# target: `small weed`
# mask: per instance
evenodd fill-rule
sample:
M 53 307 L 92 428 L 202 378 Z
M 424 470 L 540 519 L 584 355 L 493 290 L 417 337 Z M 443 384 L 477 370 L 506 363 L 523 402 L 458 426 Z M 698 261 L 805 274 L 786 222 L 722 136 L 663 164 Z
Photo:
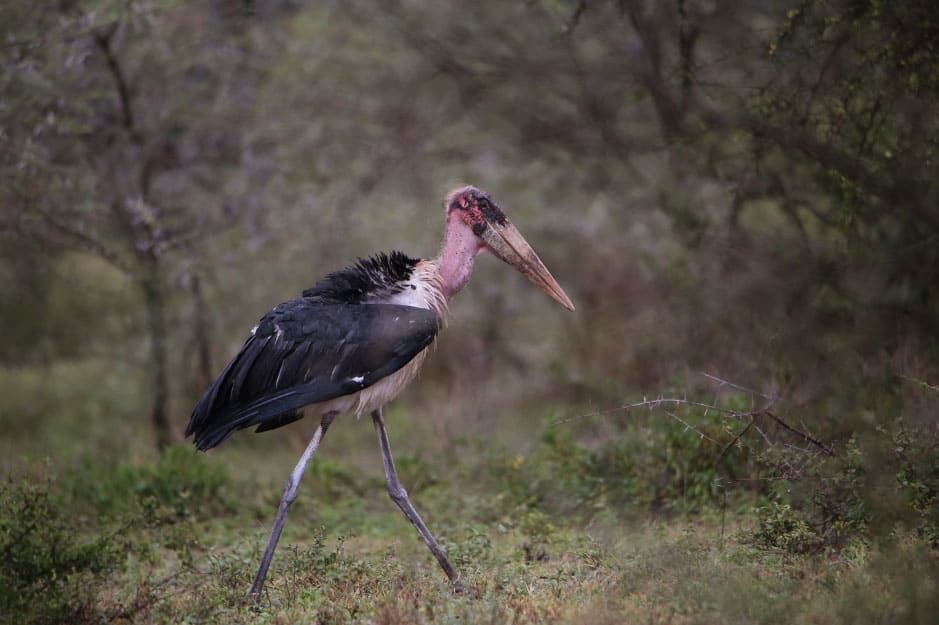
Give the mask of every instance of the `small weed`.
M 521 546 L 526 562 L 539 561 L 545 561 L 549 559 L 549 545 L 552 535 L 556 530 L 549 517 L 541 510 L 535 509 L 526 511 L 521 517 L 518 524 L 520 530 L 526 539 Z

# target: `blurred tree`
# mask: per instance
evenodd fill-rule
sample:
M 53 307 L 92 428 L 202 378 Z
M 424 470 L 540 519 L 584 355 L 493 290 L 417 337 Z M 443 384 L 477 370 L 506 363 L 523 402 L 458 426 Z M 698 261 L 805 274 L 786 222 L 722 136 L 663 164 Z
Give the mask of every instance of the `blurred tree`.
M 532 158 L 550 162 L 563 176 L 544 186 L 579 185 L 613 197 L 625 197 L 636 186 L 658 190 L 658 200 L 640 200 L 646 211 L 660 210 L 671 220 L 671 232 L 693 253 L 689 273 L 726 257 L 706 280 L 749 279 L 735 266 L 772 253 L 776 280 L 759 279 L 762 303 L 747 302 L 759 310 L 772 297 L 787 314 L 813 314 L 817 330 L 833 321 L 852 332 L 855 346 L 868 353 L 898 342 L 908 331 L 934 337 L 939 311 L 939 166 L 939 5 L 928 0 L 900 3 L 804 0 L 782 10 L 774 3 L 649 2 L 642 0 L 539 2 L 488 5 L 465 12 L 391 0 L 380 2 L 392 30 L 440 73 L 439 92 L 460 94 L 449 113 L 455 117 L 469 105 L 477 112 L 476 128 L 485 127 Z M 701 343 L 711 354 L 733 345 L 719 329 L 704 325 L 702 332 L 720 338 L 717 344 Z M 721 305 L 713 320 L 726 326 L 728 309 Z M 726 201 L 704 196 L 716 183 Z M 363 22 L 372 2 L 356 3 Z M 710 298 L 704 308 L 714 308 L 713 297 L 699 287 L 697 297 Z M 756 246 L 773 244 L 772 251 L 760 252 Z M 869 329 L 857 333 L 860 317 Z
M 211 176 L 226 167 L 237 167 L 240 157 L 237 129 L 209 121 L 215 112 L 210 105 L 221 74 L 240 64 L 243 54 L 231 54 L 226 40 L 185 53 L 180 46 L 192 41 L 189 21 L 214 17 L 205 11 L 179 12 L 170 19 L 154 13 L 164 7 L 139 3 L 103 4 L 91 2 L 36 8 L 30 2 L 8 8 L 4 69 L 2 73 L 6 106 L 2 109 L 5 145 L 2 158 L 4 226 L 52 249 L 78 248 L 102 258 L 129 277 L 140 291 L 147 322 L 153 399 L 151 417 L 161 449 L 174 437 L 168 415 L 169 388 L 167 280 L 173 266 L 197 272 L 199 244 L 232 224 L 238 206 L 227 201 L 219 180 Z M 207 332 L 198 332 L 199 352 L 207 354 Z M 221 17 L 218 35 L 223 40 L 231 37 Z M 190 279 L 194 296 L 201 297 L 197 275 Z M 199 317 L 208 313 L 203 301 L 194 308 Z M 195 326 L 205 328 L 205 320 L 197 317 Z M 181 58 L 166 53 L 175 47 Z
M 475 362 L 474 375 L 510 375 L 526 381 L 515 392 L 543 400 L 545 392 L 602 403 L 636 389 L 654 391 L 689 367 L 720 370 L 730 377 L 812 386 L 808 396 L 822 396 L 845 357 L 883 358 L 902 346 L 936 364 L 939 203 L 937 167 L 937 7 L 932 1 L 740 2 L 616 0 L 487 2 L 470 7 L 413 0 L 347 0 L 304 5 L 284 0 L 179 3 L 172 0 L 76 0 L 49 5 L 13 0 L 0 7 L 0 217 L 5 232 L 28 234 L 38 256 L 82 248 L 120 268 L 137 286 L 150 340 L 156 423 L 165 430 L 167 386 L 179 383 L 179 404 L 188 404 L 211 369 L 210 332 L 232 340 L 215 348 L 227 355 L 252 318 L 351 257 L 391 246 L 417 253 L 437 244 L 436 204 L 448 185 L 473 181 L 490 188 L 536 242 L 583 312 L 561 323 L 526 291 L 498 300 L 500 273 L 473 283 L 479 297 L 462 299 L 459 315 L 480 332 L 449 336 L 434 373 L 456 383 L 466 362 Z M 28 277 L 47 263 L 4 262 L 6 284 L 29 284 L 40 307 L 45 281 Z M 536 382 L 525 363 L 537 360 L 546 375 Z M 21 323 L 18 333 L 45 333 L 40 324 Z M 168 349 L 171 338 L 196 348 Z M 535 340 L 509 340 L 523 332 Z

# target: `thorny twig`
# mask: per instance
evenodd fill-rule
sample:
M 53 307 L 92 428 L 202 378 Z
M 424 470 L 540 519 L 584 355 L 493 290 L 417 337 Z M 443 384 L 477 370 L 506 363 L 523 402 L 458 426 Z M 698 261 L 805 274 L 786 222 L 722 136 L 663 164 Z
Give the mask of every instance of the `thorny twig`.
M 904 374 L 897 374 L 899 378 L 925 389 L 935 392 L 939 392 L 939 385 L 934 385 L 922 380 L 908 376 Z
M 746 433 L 755 423 L 756 418 L 752 417 L 746 427 L 737 434 L 732 441 L 725 446 L 723 450 L 718 457 L 718 459 L 723 458 L 727 453 Z
M 677 421 L 685 425 L 686 429 L 690 430 L 698 434 L 700 438 L 707 440 L 715 445 L 719 444 L 714 439 L 708 436 L 690 424 L 686 421 L 682 419 L 676 414 L 671 411 L 662 409 L 664 413 Z
M 778 397 L 766 394 L 728 381 L 706 372 L 700 372 L 701 375 L 717 383 L 719 388 L 725 386 L 748 393 L 748 394 L 762 397 L 772 402 L 776 401 Z
M 651 410 L 668 405 L 680 405 L 717 411 L 725 414 L 732 418 L 748 414 L 706 403 L 678 398 L 669 398 L 662 397 L 654 399 L 645 399 L 642 401 L 618 406 L 611 408 L 569 417 L 565 417 L 554 421 L 557 424 L 623 411 L 627 413 L 631 410 L 642 408 L 648 408 Z
M 791 426 L 775 414 L 766 409 L 757 414 L 760 414 L 769 417 L 782 427 L 795 434 L 801 437 L 806 441 L 818 447 L 829 456 L 834 456 L 834 452 L 831 448 L 805 432 Z
M 718 458 L 722 457 L 752 428 L 756 429 L 768 444 L 772 445 L 771 441 L 756 423 L 759 418 L 767 419 L 819 449 L 828 456 L 834 456 L 834 450 L 806 431 L 791 425 L 769 408 L 778 398 L 732 383 L 707 373 L 702 373 L 705 377 L 719 384 L 765 398 L 770 402 L 763 408 L 746 411 L 735 410 L 718 406 L 714 403 L 710 404 L 681 398 L 660 398 L 631 403 L 611 408 L 555 420 L 555 424 L 559 424 L 592 417 L 615 413 L 621 411 L 628 415 L 631 410 L 646 408 L 650 410 L 661 409 L 665 414 L 681 423 L 704 439 L 717 445 L 717 442 L 667 408 L 675 406 L 682 406 L 704 409 L 705 413 L 713 410 L 734 419 L 747 420 L 747 425 L 727 444 L 723 448 Z

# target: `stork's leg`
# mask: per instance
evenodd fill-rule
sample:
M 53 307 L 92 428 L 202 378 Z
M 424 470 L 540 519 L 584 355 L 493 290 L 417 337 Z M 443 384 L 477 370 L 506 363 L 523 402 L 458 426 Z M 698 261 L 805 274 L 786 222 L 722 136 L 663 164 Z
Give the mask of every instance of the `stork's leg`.
M 454 592 L 463 592 L 463 586 L 458 573 L 451 564 L 435 538 L 412 505 L 406 491 L 399 480 L 391 453 L 389 442 L 382 415 L 382 409 L 372 411 L 372 417 L 378 436 L 389 495 L 415 527 L 447 575 L 454 587 Z
M 275 550 L 283 529 L 289 507 L 296 499 L 301 479 L 314 455 L 322 439 L 335 416 L 335 411 L 323 415 L 321 422 L 317 427 L 309 444 L 286 482 L 284 494 L 279 505 L 273 528 L 256 577 L 250 592 L 250 596 L 256 604 L 260 601 L 265 579 Z

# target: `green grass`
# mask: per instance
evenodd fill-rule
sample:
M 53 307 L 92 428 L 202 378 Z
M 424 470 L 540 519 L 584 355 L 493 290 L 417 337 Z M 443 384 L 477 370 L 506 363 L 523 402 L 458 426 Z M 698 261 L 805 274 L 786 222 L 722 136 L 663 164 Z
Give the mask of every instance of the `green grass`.
M 387 497 L 371 423 L 347 419 L 336 422 L 305 479 L 274 560 L 260 608 L 246 599 L 285 479 L 301 450 L 310 424 L 300 423 L 285 434 L 239 434 L 213 453 L 202 454 L 182 443 L 159 456 L 152 450 L 146 422 L 132 420 L 133 388 L 111 384 L 94 364 L 56 367 L 54 377 L 27 370 L 5 373 L 0 382 L 9 399 L 0 417 L 10 428 L 0 502 L 0 621 L 22 623 L 786 623 L 931 623 L 939 611 L 939 558 L 935 549 L 936 453 L 903 432 L 884 438 L 903 452 L 894 470 L 885 460 L 878 466 L 894 493 L 889 510 L 909 512 L 884 515 L 864 494 L 868 476 L 859 444 L 821 467 L 834 476 L 822 486 L 790 481 L 767 488 L 738 488 L 724 497 L 712 486 L 714 477 L 744 476 L 780 461 L 771 454 L 724 454 L 670 420 L 651 419 L 630 426 L 604 421 L 572 427 L 552 420 L 506 423 L 506 436 L 440 440 L 428 421 L 394 408 L 387 417 L 401 475 L 415 503 L 463 575 L 469 591 L 457 596 L 410 524 Z M 699 415 L 695 425 L 714 439 L 724 436 L 722 423 Z M 38 416 L 32 429 L 14 421 L 29 408 Z M 41 379 L 45 387 L 38 407 L 26 401 Z
M 586 525 L 532 512 L 507 513 L 497 523 L 480 523 L 462 496 L 462 485 L 448 484 L 447 505 L 441 493 L 417 498 L 427 515 L 468 584 L 467 594 L 453 595 L 446 580 L 410 526 L 380 491 L 366 496 L 361 508 L 304 497 L 294 511 L 274 562 L 262 605 L 255 610 L 246 597 L 271 520 L 253 505 L 235 507 L 223 513 L 204 514 L 196 507 L 189 516 L 145 506 L 120 536 L 98 533 L 98 539 L 120 544 L 127 554 L 127 564 L 89 582 L 89 572 L 67 577 L 75 595 L 61 612 L 79 620 L 145 623 L 282 623 L 305 622 L 336 623 L 607 623 L 640 622 L 663 623 L 931 622 L 936 610 L 936 560 L 923 541 L 907 534 L 886 546 L 833 555 L 794 555 L 754 548 L 746 516 L 733 515 L 722 529 L 717 519 L 683 518 L 624 523 L 611 513 L 598 514 Z M 233 494 L 248 486 L 229 482 Z

